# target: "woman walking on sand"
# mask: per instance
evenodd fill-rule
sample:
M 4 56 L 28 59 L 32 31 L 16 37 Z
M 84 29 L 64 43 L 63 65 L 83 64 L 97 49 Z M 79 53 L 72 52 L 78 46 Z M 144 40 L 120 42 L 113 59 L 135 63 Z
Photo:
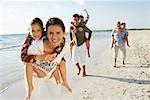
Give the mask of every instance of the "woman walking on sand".
M 51 62 L 57 62 L 58 65 L 60 62 L 60 68 L 59 66 L 60 71 L 64 71 L 62 73 L 66 73 L 64 72 L 67 69 L 63 69 L 61 68 L 66 68 L 61 66 L 65 66 L 65 62 L 64 58 L 62 59 L 63 55 L 64 56 L 66 45 L 64 35 L 65 31 L 65 27 L 63 23 L 60 19 L 53 17 L 55 18 L 51 18 L 47 21 L 46 28 L 46 34 L 47 38 L 42 40 L 40 43 L 41 44 L 43 44 L 43 46 L 36 44 L 38 45 L 31 44 L 32 48 L 28 49 L 28 53 L 30 52 L 31 56 L 32 54 L 36 54 L 36 52 L 40 52 L 38 53 L 42 55 L 37 55 L 32 59 L 34 59 L 34 63 L 33 64 L 37 67 L 33 69 L 36 69 L 35 73 L 32 78 L 33 78 L 32 83 L 33 81 L 33 87 L 34 85 L 32 92 L 27 99 L 34 100 L 43 100 L 41 99 L 47 100 L 52 99 L 59 100 L 60 98 L 59 99 L 60 90 L 56 83 L 53 83 L 51 79 L 52 74 L 53 76 L 52 70 L 49 75 L 49 67 L 54 69 L 55 71 L 59 69 L 55 68 L 57 67 L 53 68 L 54 65 L 51 65 L 48 60 L 49 60 L 49 56 L 47 60 L 47 56 L 43 55 L 44 53 L 47 54 L 58 53 L 56 58 Z M 71 89 L 67 83 L 65 82 L 64 77 L 62 77 L 63 84 L 71 93 Z M 41 70 L 46 73 L 45 74 L 45 75 L 41 77 L 39 77 L 39 74 L 42 73 L 38 71 Z M 39 48 L 35 48 L 35 46 L 37 47 Z M 60 52 L 58 51 L 63 50 Z M 24 58 L 23 55 L 22 57 Z M 64 75 L 60 75 L 62 76 Z M 36 50 L 38 51 L 35 51 Z

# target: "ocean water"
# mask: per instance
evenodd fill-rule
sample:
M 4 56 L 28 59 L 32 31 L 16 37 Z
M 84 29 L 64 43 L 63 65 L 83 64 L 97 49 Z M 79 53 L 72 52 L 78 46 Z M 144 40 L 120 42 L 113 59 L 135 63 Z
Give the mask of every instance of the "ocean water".
M 20 56 L 20 54 L 21 46 L 25 39 L 25 34 L 12 34 L 10 35 L 0 35 L 0 94 L 4 92 L 13 84 L 20 80 L 24 78 L 24 63 L 22 63 L 19 56 Z M 97 63 L 95 62 L 99 59 L 97 58 L 102 52 L 104 47 L 106 47 L 110 41 L 111 40 L 110 36 L 110 32 L 93 32 L 91 40 L 91 56 L 90 60 L 87 56 L 87 66 L 92 67 L 92 64 Z M 66 60 L 70 60 L 69 55 L 69 49 L 68 52 L 66 55 Z M 68 42 L 69 40 L 69 34 L 66 34 L 66 38 Z M 68 62 L 67 61 L 67 66 L 69 66 L 70 66 Z M 67 68 L 69 69 L 67 70 L 72 70 L 68 67 Z M 67 73 L 69 74 L 71 73 Z

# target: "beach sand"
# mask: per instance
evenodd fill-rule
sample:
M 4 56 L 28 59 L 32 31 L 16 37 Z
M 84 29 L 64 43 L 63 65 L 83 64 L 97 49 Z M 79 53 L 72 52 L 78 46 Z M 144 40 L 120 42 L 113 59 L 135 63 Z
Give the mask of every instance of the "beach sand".
M 136 52 L 137 50 L 137 45 L 141 46 L 145 46 L 147 47 L 142 47 L 150 50 L 150 47 L 148 43 L 150 43 L 150 31 L 144 31 L 130 31 L 129 34 L 129 42 L 131 46 L 131 48 L 127 47 L 127 59 L 126 57 L 125 65 L 122 65 L 121 61 L 122 63 L 121 57 L 119 52 L 117 63 L 117 68 L 113 68 L 112 50 L 110 47 L 111 42 L 110 40 L 108 44 L 103 51 L 96 55 L 99 59 L 97 61 L 93 61 L 92 66 L 88 67 L 87 68 L 87 77 L 82 77 L 82 75 L 78 76 L 76 75 L 76 68 L 71 66 L 71 70 L 74 69 L 74 73 L 73 71 L 68 72 L 68 80 L 73 92 L 68 94 L 66 92 L 62 91 L 62 100 L 150 100 L 150 66 L 146 66 L 148 65 L 143 61 L 141 64 L 140 60 L 142 57 L 140 59 Z M 8 90 L 1 94 L 0 95 L 0 100 L 23 100 L 23 99 L 25 95 L 24 80 L 22 80 L 12 85 Z M 146 59 L 150 58 L 150 57 L 147 53 L 148 58 Z M 147 52 L 145 51 L 140 51 L 143 52 Z M 95 48 L 90 48 L 93 49 Z

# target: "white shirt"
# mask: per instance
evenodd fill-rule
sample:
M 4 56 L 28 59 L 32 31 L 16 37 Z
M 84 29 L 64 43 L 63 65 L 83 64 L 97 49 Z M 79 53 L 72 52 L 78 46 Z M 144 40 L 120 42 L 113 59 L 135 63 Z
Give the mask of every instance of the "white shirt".
M 41 40 L 32 40 L 32 42 L 27 51 L 27 54 L 30 55 L 40 55 L 44 54 L 43 50 L 44 52 L 43 41 L 44 38 L 39 39 Z

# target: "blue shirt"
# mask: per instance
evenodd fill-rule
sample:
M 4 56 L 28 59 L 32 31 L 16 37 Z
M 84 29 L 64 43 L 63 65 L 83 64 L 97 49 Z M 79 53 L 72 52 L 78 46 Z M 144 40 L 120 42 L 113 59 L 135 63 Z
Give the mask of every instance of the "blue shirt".
M 124 37 L 127 36 L 128 36 L 128 32 L 126 30 L 124 31 L 121 30 L 120 32 L 115 29 L 112 30 L 112 35 L 114 38 L 116 42 L 115 44 L 118 45 L 125 45 L 125 41 Z

